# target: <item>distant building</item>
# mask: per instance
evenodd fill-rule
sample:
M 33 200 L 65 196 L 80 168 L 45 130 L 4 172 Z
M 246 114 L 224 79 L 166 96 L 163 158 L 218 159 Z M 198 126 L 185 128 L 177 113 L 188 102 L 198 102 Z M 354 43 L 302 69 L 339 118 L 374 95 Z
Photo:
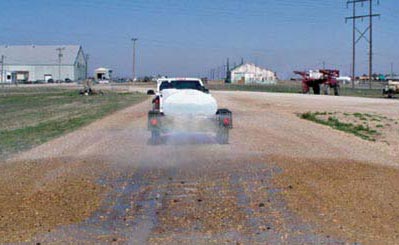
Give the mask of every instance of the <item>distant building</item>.
M 229 75 L 228 73 L 229 79 L 229 81 L 233 84 L 275 84 L 277 81 L 277 77 L 275 72 L 262 68 L 250 63 L 244 63 L 230 70 Z
M 107 68 L 97 68 L 94 73 L 94 77 L 97 82 L 103 82 L 108 83 L 111 78 L 112 72 L 113 71 Z
M 2 68 L 3 73 L 0 77 L 0 82 L 8 82 L 41 81 L 48 81 L 49 79 L 58 80 L 62 80 L 69 79 L 75 81 L 86 79 L 87 69 L 87 62 L 81 46 L 74 46 L 70 45 L 62 46 L 38 46 L 34 45 L 22 46 L 4 46 L 0 46 L 0 56 L 4 56 L 4 64 Z

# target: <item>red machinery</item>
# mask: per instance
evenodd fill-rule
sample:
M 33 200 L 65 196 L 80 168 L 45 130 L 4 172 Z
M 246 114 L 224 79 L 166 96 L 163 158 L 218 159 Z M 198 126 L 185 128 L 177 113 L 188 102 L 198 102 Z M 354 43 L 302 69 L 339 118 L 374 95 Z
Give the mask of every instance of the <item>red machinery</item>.
M 324 94 L 328 94 L 328 88 L 330 88 L 334 89 L 334 95 L 338 96 L 339 94 L 339 83 L 337 79 L 340 75 L 340 71 L 338 70 L 334 70 L 322 69 L 324 70 L 320 70 L 313 72 L 312 71 L 308 72 L 294 71 L 295 74 L 302 76 L 303 80 L 302 79 L 302 84 L 303 92 L 305 93 L 309 93 L 310 88 L 312 88 L 315 95 L 316 94 L 320 94 L 320 85 L 324 85 Z

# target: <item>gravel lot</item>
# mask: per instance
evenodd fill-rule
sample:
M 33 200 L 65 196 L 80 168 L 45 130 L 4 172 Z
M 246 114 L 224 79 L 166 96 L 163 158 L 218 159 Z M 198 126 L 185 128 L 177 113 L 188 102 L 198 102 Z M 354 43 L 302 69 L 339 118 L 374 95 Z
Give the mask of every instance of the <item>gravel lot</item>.
M 92 242 L 151 243 L 157 244 L 174 243 L 216 244 L 223 243 L 339 243 L 346 242 L 377 243 L 399 243 L 399 191 L 398 130 L 392 130 L 383 142 L 372 142 L 299 118 L 296 114 L 311 111 L 322 111 L 346 113 L 372 113 L 399 120 L 399 101 L 393 100 L 287 94 L 240 92 L 214 92 L 220 107 L 230 108 L 234 114 L 234 124 L 229 145 L 218 145 L 211 135 L 187 134 L 169 136 L 168 145 L 148 146 L 149 134 L 146 130 L 146 114 L 150 107 L 149 101 L 126 109 L 78 130 L 14 157 L 1 166 L 3 173 L 11 173 L 10 167 L 42 164 L 42 169 L 31 168 L 34 178 L 27 182 L 18 176 L 14 177 L 19 185 L 0 198 L 0 210 L 10 206 L 15 200 L 6 196 L 16 192 L 24 193 L 22 199 L 37 195 L 37 188 L 31 188 L 41 183 L 56 183 L 62 200 L 75 200 L 78 212 L 72 208 L 61 214 L 74 219 L 56 219 L 60 212 L 54 199 L 40 200 L 51 212 L 42 218 L 45 225 L 35 226 L 36 215 L 16 209 L 11 212 L 1 211 L 0 227 L 10 227 L 5 217 L 25 215 L 21 222 L 11 226 L 0 242 Z M 64 185 L 67 191 L 81 186 L 82 190 L 93 189 L 87 194 L 91 201 L 83 200 L 72 191 L 63 192 Z M 40 185 L 40 190 L 46 192 L 51 187 Z M 63 178 L 49 178 L 52 172 Z M 25 208 L 39 208 L 24 202 Z

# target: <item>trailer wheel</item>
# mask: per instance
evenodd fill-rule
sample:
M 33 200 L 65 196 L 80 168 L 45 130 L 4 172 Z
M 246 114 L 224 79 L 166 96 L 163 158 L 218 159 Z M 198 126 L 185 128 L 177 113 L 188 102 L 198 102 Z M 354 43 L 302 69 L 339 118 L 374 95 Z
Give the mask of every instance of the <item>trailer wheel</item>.
M 313 90 L 315 95 L 320 95 L 320 85 L 319 84 L 315 84 L 314 86 L 313 84 Z
M 340 87 L 339 86 L 335 86 L 334 89 L 334 94 L 335 96 L 339 96 L 340 94 Z
M 160 132 L 157 130 L 152 130 L 151 133 L 151 137 L 150 142 L 152 145 L 156 145 L 160 143 Z
M 330 89 L 329 86 L 328 86 L 324 84 L 323 87 L 323 94 L 325 95 L 329 95 L 330 91 L 328 90 Z
M 229 129 L 224 127 L 220 127 L 222 128 L 219 128 L 216 136 L 217 138 L 217 142 L 220 144 L 228 144 L 229 138 Z

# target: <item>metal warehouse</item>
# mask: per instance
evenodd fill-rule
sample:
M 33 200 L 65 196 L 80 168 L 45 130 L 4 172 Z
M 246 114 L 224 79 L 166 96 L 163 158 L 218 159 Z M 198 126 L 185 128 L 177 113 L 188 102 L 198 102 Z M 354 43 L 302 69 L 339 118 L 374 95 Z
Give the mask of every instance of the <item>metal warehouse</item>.
M 276 73 L 272 71 L 262 68 L 250 63 L 247 63 L 240 65 L 232 69 L 229 73 L 231 83 L 242 84 L 249 84 L 253 83 L 266 84 L 272 84 L 276 83 L 277 79 Z
M 81 46 L 76 45 L 56 46 L 37 46 L 33 45 L 25 46 L 3 46 L 0 46 L 1 65 L 0 82 L 10 83 L 13 82 L 25 82 L 44 81 L 46 82 L 51 79 L 56 80 L 64 80 L 68 79 L 75 81 L 86 79 L 87 73 L 87 61 Z

